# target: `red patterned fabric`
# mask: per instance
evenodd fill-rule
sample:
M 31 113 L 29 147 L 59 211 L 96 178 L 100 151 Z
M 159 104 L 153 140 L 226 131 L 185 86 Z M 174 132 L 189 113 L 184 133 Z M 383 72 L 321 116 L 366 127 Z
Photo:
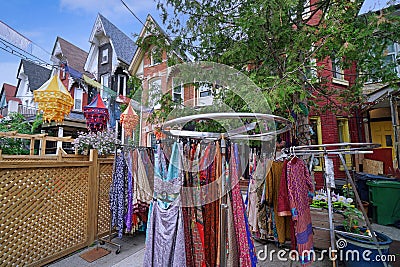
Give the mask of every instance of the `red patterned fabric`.
M 252 266 L 250 257 L 248 240 L 247 237 L 245 221 L 244 216 L 244 209 L 243 200 L 239 185 L 238 160 L 235 155 L 233 146 L 232 149 L 230 165 L 231 177 L 231 182 L 233 186 L 231 191 L 232 195 L 232 206 L 234 218 L 234 222 L 236 234 L 237 243 L 238 243 L 240 266 L 243 267 L 248 267 Z
M 300 256 L 300 264 L 307 265 L 311 263 L 312 259 L 311 255 L 305 252 L 313 250 L 313 238 L 311 218 L 309 202 L 311 194 L 309 193 L 313 192 L 313 187 L 311 177 L 307 168 L 303 160 L 293 157 L 287 164 L 287 180 L 289 201 L 295 230 L 297 249 Z

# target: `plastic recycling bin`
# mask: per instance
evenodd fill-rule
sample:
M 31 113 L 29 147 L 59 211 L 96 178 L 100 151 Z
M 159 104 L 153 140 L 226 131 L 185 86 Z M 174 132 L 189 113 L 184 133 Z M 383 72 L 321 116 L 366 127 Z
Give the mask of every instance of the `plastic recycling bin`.
M 366 182 L 369 187 L 369 200 L 373 207 L 373 219 L 379 224 L 386 225 L 393 224 L 400 219 L 400 182 L 396 181 L 385 181 L 374 180 Z

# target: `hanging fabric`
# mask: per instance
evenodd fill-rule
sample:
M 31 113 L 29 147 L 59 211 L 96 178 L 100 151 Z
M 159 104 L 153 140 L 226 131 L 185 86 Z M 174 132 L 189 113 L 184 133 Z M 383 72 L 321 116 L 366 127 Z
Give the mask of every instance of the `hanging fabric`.
M 246 233 L 246 229 L 243 198 L 240 191 L 239 182 L 239 158 L 238 151 L 236 143 L 232 148 L 230 165 L 231 179 L 231 184 L 232 188 L 231 192 L 232 196 L 232 207 L 234 218 L 234 222 L 236 233 L 236 238 L 238 243 L 239 255 L 240 266 L 246 267 L 247 266 L 256 266 L 257 258 L 255 257 L 255 253 L 252 249 L 252 240 L 249 241 Z
M 128 136 L 132 137 L 134 129 L 138 125 L 139 121 L 139 117 L 136 113 L 131 105 L 130 101 L 129 104 L 125 110 L 120 116 L 120 121 L 124 130 L 124 134 L 128 137 Z
M 84 113 L 84 117 L 85 117 L 88 130 L 95 133 L 99 131 L 104 131 L 107 127 L 107 123 L 109 119 L 109 113 L 99 93 L 93 98 L 93 99 L 91 103 L 83 108 Z
M 62 83 L 58 75 L 55 75 L 47 81 L 38 89 L 33 92 L 34 96 L 34 101 L 38 103 L 38 109 L 43 112 L 43 122 L 49 122 L 54 121 L 58 123 L 63 122 L 65 115 L 69 114 L 73 106 L 74 102 L 70 94 Z
M 310 253 L 313 249 L 313 236 L 309 201 L 313 194 L 313 184 L 307 167 L 303 161 L 297 157 L 293 157 L 287 164 L 287 175 L 288 195 L 292 218 L 294 222 L 294 226 L 296 239 L 297 249 L 300 256 L 300 260 L 301 264 L 306 265 L 310 264 L 312 260 L 312 253 Z
M 122 238 L 124 224 L 124 220 L 125 198 L 124 199 L 125 191 L 124 193 L 125 187 L 125 161 L 123 153 L 119 153 L 116 157 L 112 183 L 110 190 L 110 199 L 111 221 L 111 227 L 118 227 L 118 237 Z
M 164 154 L 158 144 L 157 159 L 155 166 L 154 194 L 155 196 L 150 213 L 150 218 L 148 224 L 146 242 L 146 247 L 143 266 L 186 266 L 185 239 L 184 234 L 180 190 L 183 181 L 182 162 L 182 149 L 178 143 L 174 143 L 168 169 L 166 169 Z

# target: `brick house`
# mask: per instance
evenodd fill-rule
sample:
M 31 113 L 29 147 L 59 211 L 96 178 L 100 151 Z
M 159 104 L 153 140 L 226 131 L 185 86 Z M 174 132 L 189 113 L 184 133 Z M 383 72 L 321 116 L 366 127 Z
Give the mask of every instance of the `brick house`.
M 339 110 L 332 112 L 331 110 L 321 111 L 323 107 L 329 104 L 327 99 L 321 97 L 317 97 L 316 101 L 318 108 L 311 108 L 309 115 L 309 121 L 311 140 L 311 144 L 323 144 L 349 142 L 365 142 L 362 124 L 362 120 L 358 111 L 354 110 L 349 111 Z M 328 91 L 334 91 L 339 93 L 344 90 L 348 90 L 348 88 L 354 84 L 357 71 L 355 62 L 349 69 L 342 70 L 337 62 L 343 59 L 335 58 L 333 54 L 318 63 L 315 59 L 311 59 L 316 68 L 310 71 L 310 75 L 314 75 L 319 78 L 319 81 L 323 81 L 320 86 L 324 86 Z M 315 158 L 314 163 L 314 177 L 318 188 L 322 188 L 324 184 L 323 171 L 323 164 L 321 159 Z M 316 1 L 309 1 L 310 12 L 306 13 L 314 15 L 311 17 L 304 17 L 308 22 L 309 25 L 317 25 L 323 12 L 320 10 L 313 14 L 313 10 L 318 6 L 312 3 Z M 340 162 L 339 158 L 333 158 L 335 176 L 339 185 L 342 184 L 345 177 L 344 169 Z M 357 155 L 353 157 L 346 154 L 345 160 L 348 167 L 352 169 L 359 170 L 363 160 Z M 331 97 L 334 103 L 342 104 L 343 102 L 338 95 Z
M 130 75 L 138 78 L 142 81 L 143 95 L 142 103 L 149 109 L 156 109 L 160 108 L 157 102 L 164 93 L 170 93 L 174 101 L 179 102 L 186 106 L 195 107 L 201 105 L 211 104 L 213 100 L 208 97 L 200 97 L 198 90 L 192 86 L 178 84 L 174 84 L 174 79 L 169 78 L 171 62 L 178 63 L 182 63 L 188 61 L 187 57 L 175 51 L 167 52 L 161 49 L 154 44 L 150 43 L 145 45 L 147 40 L 153 37 L 166 39 L 167 45 L 170 40 L 167 35 L 157 23 L 151 15 L 148 15 L 144 26 L 139 34 L 138 38 L 144 45 L 138 47 L 129 68 Z M 156 125 L 151 125 L 146 122 L 148 116 L 148 112 L 141 112 L 138 109 L 138 114 L 141 113 L 141 125 L 140 144 L 144 146 L 152 146 L 155 140 L 154 133 Z

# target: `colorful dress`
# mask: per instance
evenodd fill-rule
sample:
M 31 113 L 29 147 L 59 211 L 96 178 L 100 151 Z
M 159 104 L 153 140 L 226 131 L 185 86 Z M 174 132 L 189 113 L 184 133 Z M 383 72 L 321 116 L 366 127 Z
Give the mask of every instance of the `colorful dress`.
M 124 154 L 121 153 L 116 156 L 112 182 L 109 193 L 110 201 L 111 223 L 111 227 L 118 227 L 118 237 L 122 239 L 123 232 L 124 220 L 125 198 L 125 164 Z
M 313 250 L 313 236 L 309 201 L 313 193 L 313 186 L 310 174 L 304 161 L 294 156 L 287 164 L 287 176 L 288 194 L 292 217 L 294 224 L 297 247 L 301 264 L 307 264 L 311 263 L 312 258 L 310 254 L 305 252 Z
M 239 183 L 239 159 L 237 146 L 236 143 L 231 151 L 231 162 L 230 170 L 232 191 L 231 189 L 232 199 L 232 205 L 235 229 L 236 233 L 236 237 L 238 245 L 240 266 L 244 267 L 249 266 L 256 266 L 257 258 L 255 257 L 254 246 L 251 239 L 248 239 L 248 234 L 246 223 L 244 208 L 243 198 L 240 190 Z
M 143 266 L 150 266 L 161 267 L 166 266 L 175 267 L 186 266 L 186 258 L 184 228 L 183 217 L 180 192 L 183 180 L 182 156 L 182 152 L 181 144 L 174 143 L 169 164 L 168 169 L 165 168 L 165 159 L 160 147 L 158 151 L 155 165 L 154 196 L 156 199 L 153 203 L 150 213 L 150 218 L 148 223 L 145 252 Z

